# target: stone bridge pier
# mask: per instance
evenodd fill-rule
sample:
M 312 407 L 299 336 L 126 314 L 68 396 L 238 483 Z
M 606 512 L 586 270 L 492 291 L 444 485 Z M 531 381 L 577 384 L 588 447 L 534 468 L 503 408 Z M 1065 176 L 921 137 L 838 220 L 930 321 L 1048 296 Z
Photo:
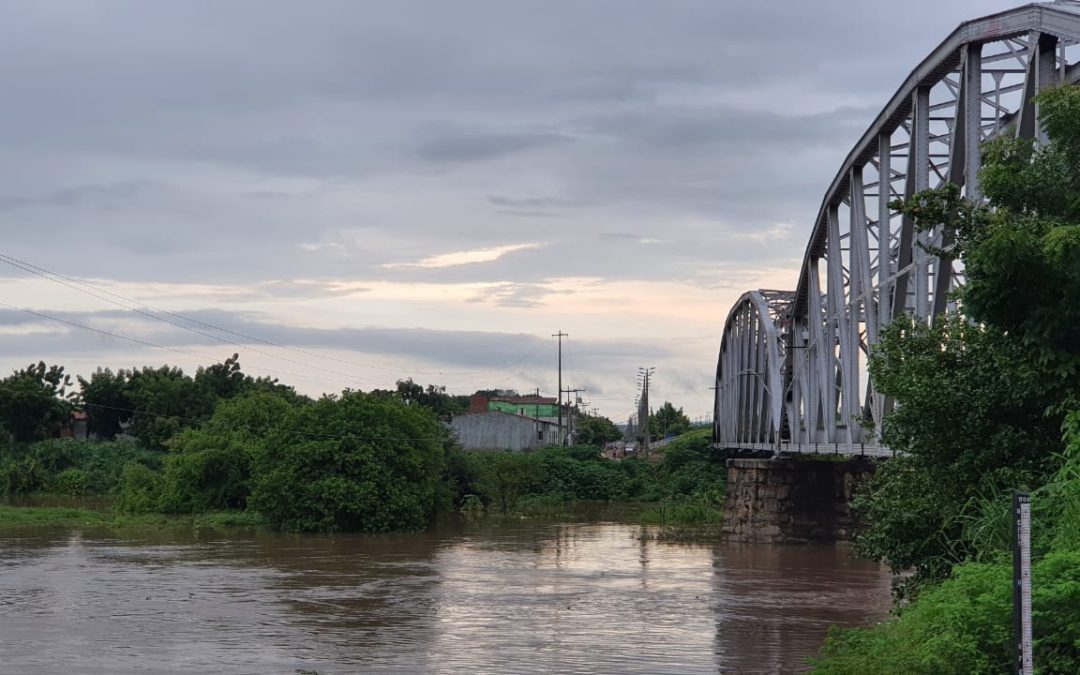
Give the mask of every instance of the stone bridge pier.
M 858 483 L 872 477 L 876 467 L 875 461 L 865 457 L 839 459 L 797 458 L 727 458 L 727 489 L 723 533 L 729 541 L 764 543 L 805 543 L 849 540 L 858 525 L 851 509 L 851 500 Z

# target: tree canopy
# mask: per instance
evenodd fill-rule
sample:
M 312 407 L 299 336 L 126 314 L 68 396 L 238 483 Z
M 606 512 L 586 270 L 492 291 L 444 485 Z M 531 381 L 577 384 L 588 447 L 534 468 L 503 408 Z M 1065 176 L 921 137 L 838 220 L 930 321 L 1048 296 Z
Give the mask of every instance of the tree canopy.
M 670 401 L 665 401 L 663 405 L 649 416 L 649 431 L 652 436 L 656 437 L 675 436 L 680 435 L 688 431 L 691 425 L 690 420 L 681 407 L 676 409 Z
M 934 327 L 901 318 L 891 323 L 871 357 L 870 370 L 878 390 L 893 397 L 898 405 L 884 422 L 883 440 L 905 456 L 886 462 L 858 506 L 871 525 L 857 544 L 863 553 L 887 562 L 896 570 L 914 569 L 916 574 L 909 586 L 945 577 L 956 563 L 990 554 L 1003 535 L 997 514 L 1006 513 L 1009 493 L 1019 487 L 1039 488 L 1060 470 L 1063 455 L 1062 422 L 1078 408 L 1080 352 L 1080 89 L 1068 87 L 1046 91 L 1037 97 L 1047 137 L 1046 143 L 1003 136 L 984 145 L 980 181 L 986 204 L 964 200 L 955 185 L 947 185 L 892 204 L 912 218 L 920 229 L 942 227 L 956 240 L 955 250 L 934 253 L 963 256 L 967 285 L 955 293 L 966 317 L 938 321 Z

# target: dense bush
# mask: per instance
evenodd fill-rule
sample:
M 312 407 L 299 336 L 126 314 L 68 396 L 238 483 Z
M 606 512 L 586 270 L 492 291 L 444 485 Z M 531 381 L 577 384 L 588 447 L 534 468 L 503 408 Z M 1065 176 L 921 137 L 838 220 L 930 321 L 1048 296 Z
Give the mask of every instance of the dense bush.
M 953 577 L 921 593 L 919 600 L 901 611 L 899 617 L 873 628 L 834 632 L 823 650 L 824 659 L 818 662 L 813 672 L 823 675 L 863 675 L 868 673 L 906 675 L 936 675 L 1011 672 L 1013 657 L 1011 563 L 1004 560 L 994 563 L 967 563 L 956 567 Z M 1034 655 L 1040 673 L 1080 673 L 1080 551 L 1054 552 L 1032 566 Z
M 312 404 L 292 407 L 281 425 L 275 427 L 254 450 L 250 505 L 278 525 L 291 530 L 317 530 L 384 531 L 421 528 L 433 518 L 448 496 L 442 481 L 446 432 L 429 409 L 381 396 L 347 392 L 338 398 L 326 397 Z
M 599 448 L 590 446 L 552 447 L 525 453 L 499 452 L 488 453 L 450 452 L 447 465 L 450 483 L 459 503 L 468 495 L 476 495 L 496 511 L 509 512 L 523 498 L 563 501 L 655 501 L 663 499 L 689 502 L 706 500 L 714 504 L 724 490 L 725 475 L 723 462 L 713 458 L 708 430 L 689 434 L 666 447 L 664 459 L 657 465 L 636 457 L 615 462 L 602 457 Z
M 159 509 L 166 512 L 198 512 L 217 509 L 244 508 L 251 493 L 252 465 L 254 456 L 268 434 L 283 423 L 294 404 L 288 398 L 268 392 L 256 392 L 219 403 L 211 419 L 200 428 L 184 430 L 173 441 L 171 451 L 164 461 L 164 480 Z
M 663 495 L 672 498 L 685 498 L 698 496 L 722 494 L 726 483 L 726 470 L 724 460 L 715 456 L 712 450 L 711 429 L 700 429 L 688 433 L 674 440 L 665 447 L 663 460 L 660 467 Z
M 57 439 L 7 449 L 0 458 L 0 491 L 9 495 L 22 495 L 41 492 L 48 492 L 73 496 L 92 494 L 108 494 L 117 490 L 123 466 L 128 463 L 136 463 L 155 468 L 161 467 L 161 453 L 146 450 L 131 442 L 98 442 Z

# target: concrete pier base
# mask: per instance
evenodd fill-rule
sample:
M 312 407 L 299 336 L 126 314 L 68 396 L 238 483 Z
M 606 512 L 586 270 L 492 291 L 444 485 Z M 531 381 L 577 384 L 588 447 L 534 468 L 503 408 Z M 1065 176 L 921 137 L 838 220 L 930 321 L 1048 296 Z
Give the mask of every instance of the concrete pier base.
M 856 483 L 872 477 L 876 464 L 867 458 L 854 458 L 841 461 L 808 459 L 753 459 L 733 458 L 727 460 L 727 490 L 723 531 L 727 540 L 740 542 L 789 543 L 827 542 L 849 540 L 858 526 L 850 505 Z

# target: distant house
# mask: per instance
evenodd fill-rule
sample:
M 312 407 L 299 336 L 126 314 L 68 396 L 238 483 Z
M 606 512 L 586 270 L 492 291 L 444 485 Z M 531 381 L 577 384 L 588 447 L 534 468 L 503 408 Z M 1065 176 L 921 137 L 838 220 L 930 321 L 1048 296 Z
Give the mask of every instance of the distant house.
M 487 410 L 454 417 L 450 424 L 450 428 L 465 450 L 501 450 L 524 451 L 557 444 L 559 437 L 557 424 L 546 420 L 505 412 L 501 410 Z
M 487 397 L 480 395 L 475 395 L 470 398 L 469 414 L 491 411 L 499 411 L 520 416 L 526 416 L 550 421 L 559 419 L 559 406 L 556 398 L 530 395 L 526 396 L 512 396 Z M 564 417 L 567 413 L 567 406 L 564 406 Z
M 75 410 L 71 412 L 68 422 L 61 427 L 58 435 L 62 438 L 72 438 L 76 440 L 87 440 L 89 436 L 88 431 L 88 417 L 86 411 Z

